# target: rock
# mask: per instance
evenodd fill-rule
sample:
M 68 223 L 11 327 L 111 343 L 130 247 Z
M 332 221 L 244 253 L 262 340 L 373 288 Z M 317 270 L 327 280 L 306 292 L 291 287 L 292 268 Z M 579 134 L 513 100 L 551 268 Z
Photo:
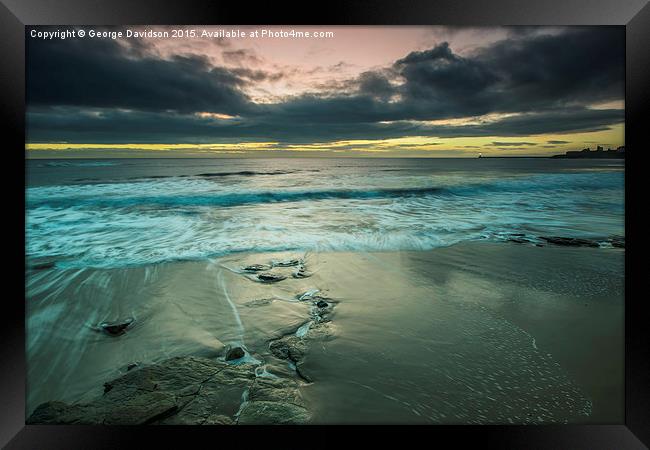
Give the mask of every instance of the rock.
M 614 237 L 609 239 L 610 244 L 614 247 L 619 248 L 625 248 L 625 238 L 623 237 Z
M 55 267 L 55 262 L 42 262 L 44 263 L 39 263 L 32 266 L 31 268 L 34 270 L 43 270 L 50 269 Z
M 267 272 L 265 273 L 260 273 L 257 277 L 259 281 L 266 283 L 274 283 L 286 279 L 286 276 L 277 273 Z
M 269 349 L 273 355 L 281 359 L 286 359 L 295 363 L 301 361 L 304 357 L 307 349 L 304 341 L 294 335 L 290 335 L 271 342 Z
M 261 424 L 268 425 L 298 425 L 308 423 L 310 416 L 308 412 L 305 408 L 292 404 L 264 401 L 254 401 L 246 403 L 240 414 L 237 423 L 243 425 Z
M 311 276 L 312 274 L 306 271 L 304 267 L 300 267 L 299 269 L 292 273 L 292 277 L 295 278 L 307 278 Z
M 100 329 L 109 335 L 114 336 L 118 336 L 124 334 L 127 328 L 132 324 L 134 320 L 131 317 L 122 321 L 114 322 L 104 322 L 99 325 Z
M 242 424 L 306 423 L 309 419 L 309 414 L 299 392 L 299 385 L 295 380 L 287 378 L 275 379 L 259 379 L 255 377 L 254 366 L 247 364 L 233 366 L 217 360 L 195 357 L 175 357 L 156 364 L 133 370 L 105 384 L 105 393 L 88 403 L 72 405 L 57 401 L 42 403 L 27 419 L 28 424 L 116 424 L 123 425 L 156 424 Z M 250 399 L 242 404 L 248 391 Z
M 70 406 L 63 402 L 57 401 L 49 401 L 51 402 L 46 402 L 38 406 L 26 421 L 27 424 L 41 424 L 62 423 L 66 412 L 70 409 Z
M 521 244 L 526 243 L 530 243 L 530 240 L 523 238 L 510 238 L 509 237 L 508 242 L 518 243 Z
M 124 398 L 119 402 L 119 408 L 112 408 L 104 411 L 102 423 L 108 425 L 148 424 L 172 415 L 178 411 L 178 407 L 175 396 L 171 392 L 151 391 Z
M 328 341 L 334 338 L 331 321 L 324 321 L 315 324 L 311 327 L 307 335 L 310 340 L 321 341 Z
M 296 298 L 300 301 L 312 300 L 316 294 L 320 292 L 320 290 L 316 289 L 311 289 L 303 293 L 296 296 Z
M 247 272 L 257 272 L 267 270 L 271 268 L 271 266 L 264 264 L 252 264 L 241 269 Z
M 234 425 L 235 423 L 236 422 L 229 417 L 222 415 L 210 415 L 203 423 L 202 421 L 202 425 Z
M 306 372 L 301 362 L 295 364 L 295 370 L 298 376 L 308 383 L 312 383 L 314 381 L 312 377 Z
M 557 245 L 566 246 L 588 247 L 592 247 L 596 248 L 599 247 L 598 242 L 591 240 L 578 238 L 556 237 L 552 237 L 540 236 L 540 238 L 549 243 Z
M 275 300 L 273 299 L 256 299 L 245 303 L 244 304 L 243 306 L 250 307 L 258 307 L 265 306 L 270 304 Z
M 137 363 L 132 363 L 128 364 L 128 365 L 126 370 L 129 371 L 137 367 L 138 367 L 139 364 Z
M 296 364 L 300 363 L 305 357 L 308 347 L 308 342 L 315 340 L 328 340 L 333 336 L 331 329 L 330 322 L 313 322 L 303 337 L 298 337 L 293 333 L 274 340 L 270 342 L 269 349 L 273 355 L 281 359 L 289 360 Z
M 287 259 L 289 260 L 278 261 L 274 261 L 273 264 L 274 267 L 291 267 L 300 265 L 302 261 L 299 259 Z
M 317 307 L 321 308 L 325 308 L 329 306 L 329 304 L 323 300 L 319 300 L 316 304 Z
M 245 356 L 245 352 L 242 348 L 237 346 L 228 350 L 227 354 L 226 352 L 225 360 L 228 361 L 239 359 Z
M 248 396 L 248 401 L 270 401 L 282 403 L 288 403 L 302 407 L 306 407 L 306 403 L 299 392 L 298 385 L 294 382 L 289 382 L 285 379 L 275 378 L 257 378 L 254 385 L 250 390 Z

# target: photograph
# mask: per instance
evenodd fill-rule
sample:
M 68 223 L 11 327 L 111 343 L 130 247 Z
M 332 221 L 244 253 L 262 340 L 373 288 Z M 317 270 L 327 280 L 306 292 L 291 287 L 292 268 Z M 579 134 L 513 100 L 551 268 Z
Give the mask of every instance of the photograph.
M 25 422 L 29 424 L 131 425 L 474 425 L 625 424 L 625 287 L 626 207 L 625 170 L 626 26 L 276 25 L 26 26 L 25 31 Z

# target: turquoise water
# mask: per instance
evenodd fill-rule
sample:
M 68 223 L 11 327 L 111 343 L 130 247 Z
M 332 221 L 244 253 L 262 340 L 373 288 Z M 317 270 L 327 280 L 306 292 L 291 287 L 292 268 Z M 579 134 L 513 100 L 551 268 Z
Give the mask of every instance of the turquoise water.
M 166 261 L 204 259 L 238 252 L 426 250 L 471 240 L 504 240 L 513 232 L 530 236 L 549 235 L 603 239 L 624 235 L 624 162 L 615 160 L 479 159 L 303 159 L 199 159 L 27 160 L 26 229 L 28 263 L 51 262 L 62 268 L 138 266 Z

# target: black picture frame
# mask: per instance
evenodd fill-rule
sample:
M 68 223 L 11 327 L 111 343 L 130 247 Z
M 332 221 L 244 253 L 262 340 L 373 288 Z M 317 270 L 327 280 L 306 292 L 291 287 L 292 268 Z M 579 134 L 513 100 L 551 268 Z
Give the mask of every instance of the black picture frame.
M 639 217 L 641 208 L 635 207 L 642 164 L 644 117 L 650 103 L 650 7 L 647 0 L 504 0 L 479 1 L 459 0 L 391 2 L 383 0 L 331 1 L 324 3 L 287 3 L 269 2 L 259 5 L 243 2 L 204 0 L 165 1 L 91 0 L 2 0 L 0 7 L 0 45 L 2 49 L 0 65 L 0 122 L 5 129 L 2 141 L 5 165 L 2 177 L 7 199 L 6 241 L 15 244 L 10 253 L 4 253 L 8 262 L 6 283 L 16 289 L 14 295 L 5 295 L 0 339 L 1 369 L 0 397 L 1 401 L 0 444 L 9 448 L 123 448 L 144 438 L 149 445 L 154 438 L 171 448 L 175 442 L 195 446 L 186 434 L 223 440 L 224 435 L 240 440 L 242 432 L 228 427 L 151 427 L 105 427 L 25 425 L 25 373 L 24 305 L 18 296 L 24 291 L 24 267 L 16 262 L 24 260 L 24 172 L 24 155 L 17 150 L 25 145 L 25 25 L 37 25 L 238 24 L 391 25 L 618 25 L 626 28 L 626 97 L 625 140 L 627 159 L 625 170 L 626 231 L 625 378 L 625 424 L 546 426 L 451 426 L 409 427 L 405 433 L 426 433 L 433 444 L 443 437 L 451 437 L 456 446 L 470 441 L 481 446 L 504 448 L 560 448 L 619 449 L 646 448 L 650 443 L 650 341 L 642 310 L 645 299 L 634 288 L 641 283 L 644 265 L 633 260 L 641 253 Z M 299 434 L 314 432 L 316 438 L 338 445 L 331 432 L 320 427 L 302 427 Z M 384 427 L 362 428 L 365 435 L 384 438 L 389 432 L 405 428 Z M 280 433 L 282 440 L 295 438 L 296 429 L 278 427 L 263 433 Z M 401 445 L 416 442 L 400 436 Z M 244 433 L 248 436 L 259 429 L 248 428 Z

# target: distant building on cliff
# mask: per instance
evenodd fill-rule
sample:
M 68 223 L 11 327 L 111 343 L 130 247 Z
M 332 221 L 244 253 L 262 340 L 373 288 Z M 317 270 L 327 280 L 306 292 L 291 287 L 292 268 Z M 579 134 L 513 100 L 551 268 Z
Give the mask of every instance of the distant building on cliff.
M 604 150 L 602 146 L 597 146 L 597 150 L 592 151 L 589 147 L 579 151 L 568 151 L 563 155 L 555 155 L 551 158 L 566 158 L 570 159 L 575 158 L 602 158 L 625 159 L 625 146 L 621 146 L 614 150 L 610 149 Z

